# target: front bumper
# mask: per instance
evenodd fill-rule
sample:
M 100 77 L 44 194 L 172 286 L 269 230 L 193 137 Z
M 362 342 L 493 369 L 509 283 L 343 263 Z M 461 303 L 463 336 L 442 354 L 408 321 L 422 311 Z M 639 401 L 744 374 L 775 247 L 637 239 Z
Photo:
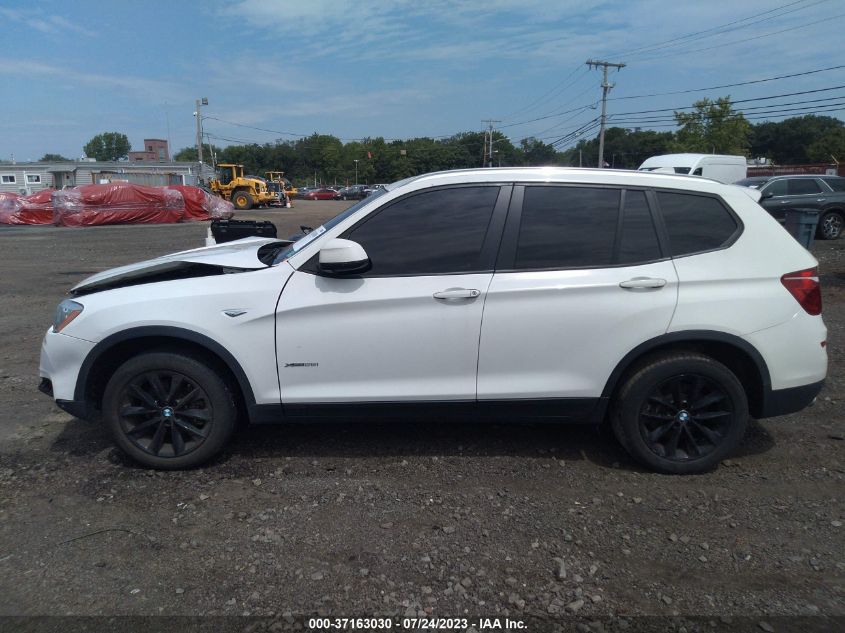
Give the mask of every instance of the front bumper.
M 55 401 L 58 407 L 75 417 L 86 420 L 90 420 L 93 412 L 89 410 L 86 403 L 83 401 L 65 400 L 59 399 Z M 49 378 L 42 377 L 38 389 L 46 395 L 53 398 L 53 390 L 52 383 Z
M 39 373 L 42 383 L 39 387 L 41 391 L 50 395 L 57 401 L 73 401 L 77 398 L 76 389 L 78 375 L 85 359 L 94 347 L 95 343 L 61 333 L 54 333 L 50 327 L 43 339 L 39 365 Z

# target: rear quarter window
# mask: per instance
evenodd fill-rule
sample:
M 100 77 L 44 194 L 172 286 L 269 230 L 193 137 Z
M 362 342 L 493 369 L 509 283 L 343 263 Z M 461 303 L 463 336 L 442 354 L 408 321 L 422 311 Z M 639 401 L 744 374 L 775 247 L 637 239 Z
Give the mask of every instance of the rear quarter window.
M 830 178 L 828 179 L 824 179 L 824 181 L 833 191 L 840 192 L 845 192 L 845 178 Z
M 671 256 L 675 257 L 717 249 L 727 245 L 736 233 L 738 225 L 733 216 L 723 204 L 716 198 L 696 194 L 657 192 L 657 198 L 668 236 Z

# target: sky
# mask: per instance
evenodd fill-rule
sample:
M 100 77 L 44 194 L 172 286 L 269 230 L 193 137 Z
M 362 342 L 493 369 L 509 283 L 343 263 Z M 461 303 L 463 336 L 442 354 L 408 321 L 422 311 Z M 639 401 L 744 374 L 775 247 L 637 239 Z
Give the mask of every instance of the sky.
M 561 149 L 596 134 L 593 122 L 599 114 L 601 72 L 584 64 L 589 59 L 627 64 L 610 72 L 609 125 L 671 130 L 671 111 L 637 114 L 644 111 L 686 107 L 702 97 L 744 100 L 801 92 L 807 94 L 738 103 L 755 123 L 809 112 L 845 118 L 845 88 L 808 93 L 845 84 L 845 67 L 770 81 L 756 81 L 845 65 L 840 53 L 845 14 L 843 0 L 614 0 L 423 0 L 180 0 L 106 1 L 0 0 L 0 160 L 35 161 L 47 152 L 80 158 L 83 145 L 98 132 L 115 131 L 127 134 L 134 149 L 142 149 L 144 138 L 169 138 L 172 151 L 195 144 L 195 100 L 206 96 L 210 104 L 202 109 L 204 134 L 216 145 L 292 140 L 316 132 L 349 140 L 380 136 L 385 138 L 442 137 L 483 128 L 486 118 L 515 142 L 532 135 Z M 753 81 L 758 83 L 708 90 L 699 89 Z

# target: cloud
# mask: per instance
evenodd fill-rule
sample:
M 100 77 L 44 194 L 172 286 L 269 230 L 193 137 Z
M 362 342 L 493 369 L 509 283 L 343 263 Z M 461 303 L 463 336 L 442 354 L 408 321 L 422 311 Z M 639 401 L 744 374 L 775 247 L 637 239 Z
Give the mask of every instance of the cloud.
M 21 75 L 30 79 L 34 76 L 51 77 L 64 83 L 79 83 L 104 89 L 111 89 L 130 93 L 151 103 L 160 103 L 167 100 L 173 101 L 188 98 L 184 85 L 172 82 L 135 77 L 127 75 L 110 75 L 75 71 L 36 60 L 7 58 L 0 57 L 0 75 Z
M 60 15 L 47 15 L 42 11 L 33 7 L 25 10 L 19 10 L 7 8 L 0 8 L 0 17 L 10 21 L 26 25 L 42 33 L 53 35 L 67 33 L 89 37 L 97 36 L 95 32 L 74 23 Z

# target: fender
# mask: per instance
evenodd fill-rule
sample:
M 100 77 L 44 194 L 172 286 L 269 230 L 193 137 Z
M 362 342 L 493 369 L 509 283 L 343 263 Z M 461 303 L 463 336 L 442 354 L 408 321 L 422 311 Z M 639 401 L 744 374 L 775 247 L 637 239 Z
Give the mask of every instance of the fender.
M 236 378 L 244 398 L 245 403 L 248 408 L 256 404 L 252 388 L 242 367 L 230 352 L 220 344 L 207 336 L 183 328 L 171 326 L 142 326 L 129 329 L 110 335 L 95 345 L 86 358 L 81 367 L 77 379 L 74 395 L 76 401 L 82 402 L 85 398 L 85 391 L 91 369 L 99 358 L 106 352 L 118 344 L 136 339 L 154 337 L 162 337 L 180 339 L 193 343 L 205 348 L 220 358 Z
M 613 393 L 621 376 L 637 359 L 652 350 L 668 344 L 682 343 L 717 342 L 731 345 L 746 353 L 753 361 L 762 379 L 763 395 L 765 399 L 771 391 L 771 380 L 767 366 L 762 356 L 754 346 L 738 336 L 718 331 L 698 330 L 685 330 L 661 335 L 640 344 L 625 355 L 613 371 L 607 381 L 601 397 L 609 399 Z

